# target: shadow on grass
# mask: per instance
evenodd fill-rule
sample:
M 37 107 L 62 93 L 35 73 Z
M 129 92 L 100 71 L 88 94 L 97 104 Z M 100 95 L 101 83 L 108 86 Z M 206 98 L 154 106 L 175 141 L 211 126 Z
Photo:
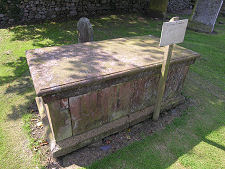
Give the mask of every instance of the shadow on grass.
M 166 168 L 172 165 L 177 159 L 191 150 L 195 146 L 202 141 L 204 141 L 220 149 L 224 150 L 223 146 L 210 140 L 205 139 L 206 136 L 223 125 L 220 112 L 221 110 L 215 112 L 218 114 L 212 114 L 211 109 L 217 109 L 216 99 L 203 96 L 206 100 L 197 100 L 197 104 L 195 106 L 199 107 L 196 112 L 191 112 L 204 117 L 208 112 L 201 113 L 201 108 L 210 104 L 209 114 L 214 116 L 214 125 L 209 125 L 208 122 L 201 119 L 198 119 L 193 122 L 200 123 L 189 131 L 186 127 L 188 120 L 188 115 L 185 115 L 179 119 L 177 119 L 165 130 L 159 133 L 156 133 L 152 136 L 148 137 L 142 141 L 136 142 L 108 156 L 104 159 L 93 164 L 90 168 L 108 168 L 112 166 L 112 168 Z M 32 40 L 33 42 L 34 48 L 39 47 L 54 46 L 71 44 L 77 42 L 76 33 L 76 22 L 71 21 L 63 24 L 51 23 L 47 23 L 40 25 L 19 26 L 14 28 L 10 28 L 10 31 L 15 32 L 12 41 L 27 41 Z M 141 21 L 139 22 L 132 20 L 134 19 L 128 20 L 125 18 L 121 21 L 115 19 L 115 24 L 110 21 L 107 24 L 107 19 L 95 20 L 91 23 L 95 24 L 96 31 L 95 40 L 101 40 L 114 38 L 124 36 L 145 35 L 150 34 L 159 35 L 161 28 L 156 22 L 154 25 L 150 25 L 150 20 L 145 23 Z M 27 109 L 34 99 L 34 94 L 29 94 L 33 92 L 32 82 L 29 75 L 24 77 L 23 77 L 6 89 L 6 94 L 26 95 L 25 98 L 26 102 L 17 106 L 11 106 L 12 112 L 8 116 L 9 120 L 15 120 L 21 117 L 28 112 Z M 190 85 L 188 91 L 196 97 L 202 92 L 197 85 Z M 7 66 L 18 67 L 18 71 L 24 68 L 25 59 L 22 59 L 20 64 L 11 63 Z M 70 163 L 61 166 L 79 165 L 81 166 L 79 162 L 75 162 L 71 161 Z M 168 150 L 163 148 L 169 140 L 171 145 L 168 145 Z M 80 162 L 84 158 L 88 158 L 86 154 L 81 155 Z M 192 138 L 191 131 L 198 138 Z M 174 137 L 173 132 L 175 131 L 179 132 Z M 15 77 L 22 75 L 18 73 Z M 12 77 L 7 77 L 11 80 L 14 78 Z M 182 133 L 182 128 L 186 131 Z M 24 71 L 27 71 L 27 65 L 26 67 Z M 8 80 L 6 76 L 4 81 Z M 70 156 L 70 154 L 62 158 Z M 206 85 L 203 81 L 202 84 Z M 173 155 L 171 156 L 171 151 Z
M 0 85 L 3 85 L 7 83 L 10 83 L 17 78 L 21 76 L 27 71 L 28 71 L 28 67 L 25 56 L 26 50 L 29 50 L 33 48 L 40 48 L 50 46 L 58 46 L 70 44 L 75 43 L 77 42 L 76 23 L 77 22 L 72 22 L 64 24 L 60 23 L 48 22 L 50 23 L 46 23 L 38 25 L 27 25 L 19 26 L 8 28 L 9 31 L 14 33 L 13 34 L 10 40 L 13 42 L 19 41 L 24 44 L 25 47 L 27 43 L 29 45 L 31 40 L 32 42 L 32 48 L 24 48 L 24 51 L 21 52 L 25 54 L 17 59 L 7 63 L 3 65 L 3 66 L 13 72 L 8 76 L 0 76 Z M 15 53 L 15 58 L 17 55 L 21 55 L 21 53 Z
M 10 41 L 27 41 L 31 40 L 33 44 L 34 47 L 38 47 L 38 48 L 42 47 L 53 46 L 57 46 L 75 43 L 77 42 L 76 21 L 74 22 L 70 21 L 70 22 L 63 23 L 47 22 L 42 24 L 18 26 L 9 28 L 9 31 L 13 32 L 13 36 Z
M 28 66 L 26 60 L 26 58 L 24 57 L 20 57 L 14 61 L 10 62 L 8 62 L 5 64 L 3 65 L 11 69 L 13 69 L 13 74 L 15 75 L 5 76 L 0 76 L 0 85 L 4 85 L 6 83 L 12 82 L 14 80 L 18 77 L 20 77 L 24 72 L 28 70 Z
M 77 43 L 77 20 L 60 23 L 51 22 L 47 22 L 42 24 L 33 25 L 17 26 L 8 29 L 14 34 L 11 40 L 14 41 L 18 40 L 21 41 L 25 41 L 32 40 L 34 46 L 39 47 L 54 46 L 58 46 L 72 44 Z M 123 36 L 124 34 L 127 36 L 142 35 L 146 35 L 151 32 L 155 32 L 153 34 L 159 35 L 159 32 L 153 31 L 158 25 L 158 21 L 153 20 L 149 18 L 147 19 L 140 16 L 134 15 L 111 15 L 98 18 L 91 18 L 91 22 L 94 28 L 94 33 L 95 41 L 117 38 Z M 49 42 L 45 44 L 45 40 L 49 40 Z M 161 22 L 159 27 L 161 30 Z
M 16 26 L 7 29 L 13 34 L 10 40 L 13 42 L 18 41 L 23 42 L 25 46 L 27 42 L 28 43 L 32 43 L 33 48 L 40 48 L 52 46 L 59 46 L 73 44 L 77 43 L 77 20 L 73 20 L 61 23 L 51 22 L 41 23 L 43 24 L 30 25 Z M 137 15 L 111 15 L 97 18 L 91 18 L 91 22 L 94 28 L 94 40 L 96 41 L 108 39 L 112 39 L 122 37 L 138 36 L 151 34 L 156 36 L 160 36 L 161 25 L 161 21 L 153 20 L 149 18 L 145 18 Z M 18 77 L 19 77 L 28 70 L 25 55 L 26 50 L 32 49 L 30 47 L 24 49 L 24 56 L 23 56 L 12 62 L 7 63 L 6 67 L 10 68 L 14 72 L 9 76 L 0 76 L 0 84 L 10 83 Z M 15 55 L 19 55 L 16 52 Z
M 225 146 L 219 144 L 215 142 L 205 138 L 204 137 L 203 141 L 215 147 L 217 147 L 217 148 L 222 150 L 225 151 Z
M 31 78 L 29 73 L 28 71 L 22 75 L 23 76 L 19 78 L 14 81 L 8 85 L 7 86 L 4 94 L 9 96 L 21 97 L 21 102 L 24 102 L 25 99 L 25 103 L 22 104 L 18 101 L 19 104 L 17 105 L 12 104 L 10 113 L 7 114 L 9 120 L 16 120 L 20 118 L 25 114 L 30 113 L 27 108 L 29 107 L 32 102 L 34 102 L 34 96 L 35 98 L 34 91 L 34 90 Z

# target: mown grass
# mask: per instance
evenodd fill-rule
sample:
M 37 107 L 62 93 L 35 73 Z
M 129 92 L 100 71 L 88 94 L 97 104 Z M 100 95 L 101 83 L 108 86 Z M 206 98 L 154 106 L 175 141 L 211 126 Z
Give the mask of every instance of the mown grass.
M 86 168 L 225 168 L 225 128 L 224 124 L 225 116 L 225 44 L 225 24 L 217 24 L 215 29 L 218 34 L 204 34 L 191 31 L 187 31 L 185 42 L 181 45 L 200 53 L 203 57 L 190 69 L 190 75 L 186 81 L 183 93 L 185 96 L 193 100 L 194 105 L 187 110 L 182 117 L 174 120 L 172 124 L 168 125 L 166 129 L 152 135 L 139 142 L 130 145 L 115 153 L 108 156 L 102 160 L 96 162 Z M 72 44 L 77 42 L 76 21 L 68 21 L 63 23 L 47 22 L 42 24 L 23 26 L 18 26 L 0 30 L 0 103 L 1 107 L 0 118 L 0 168 L 34 168 L 40 165 L 38 158 L 34 158 L 27 148 L 27 139 L 21 129 L 22 126 L 25 126 L 26 133 L 30 133 L 29 124 L 30 113 L 26 110 L 35 96 L 25 57 L 25 51 L 29 49 L 51 46 Z M 161 29 L 162 21 L 152 19 L 135 15 L 113 15 L 90 20 L 94 26 L 94 40 L 100 40 L 131 36 L 152 34 L 159 37 Z M 219 21 L 225 23 L 225 18 L 220 16 Z

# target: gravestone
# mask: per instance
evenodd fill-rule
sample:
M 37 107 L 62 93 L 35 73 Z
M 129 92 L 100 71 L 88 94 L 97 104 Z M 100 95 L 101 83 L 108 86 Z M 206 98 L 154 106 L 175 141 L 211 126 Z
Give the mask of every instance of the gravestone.
M 191 21 L 188 26 L 191 29 L 196 30 L 198 31 L 210 33 L 213 32 L 215 23 L 216 23 L 217 18 L 223 3 L 223 0 L 197 0 L 197 2 L 196 2 L 192 17 L 191 16 Z
M 93 29 L 91 24 L 88 18 L 84 17 L 80 18 L 80 19 L 77 24 L 78 34 L 78 43 L 90 42 L 93 41 Z

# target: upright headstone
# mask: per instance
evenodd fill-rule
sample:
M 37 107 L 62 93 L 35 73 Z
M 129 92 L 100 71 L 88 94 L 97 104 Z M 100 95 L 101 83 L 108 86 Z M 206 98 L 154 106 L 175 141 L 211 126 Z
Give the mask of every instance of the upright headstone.
M 189 23 L 188 27 L 191 29 L 199 31 L 204 32 L 210 33 L 213 32 L 215 23 L 216 23 L 217 18 L 223 3 L 223 0 L 197 0 L 195 6 L 193 13 L 193 14 Z
M 91 24 L 88 18 L 84 17 L 80 18 L 80 19 L 77 24 L 78 34 L 78 43 L 90 42 L 93 41 L 93 29 Z

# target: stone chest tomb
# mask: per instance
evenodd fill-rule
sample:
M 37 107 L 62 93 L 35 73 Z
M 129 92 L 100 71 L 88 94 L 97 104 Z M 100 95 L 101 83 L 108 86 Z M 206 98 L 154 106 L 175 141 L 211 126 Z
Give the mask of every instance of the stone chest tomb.
M 66 46 L 44 48 L 27 51 L 27 58 L 36 93 L 38 97 L 36 99 L 43 122 L 47 125 L 46 132 L 51 141 L 51 149 L 55 157 L 60 156 L 73 151 L 97 140 L 117 132 L 151 117 L 154 107 L 162 62 L 163 56 L 163 48 L 159 48 L 159 39 L 152 36 L 138 36 L 140 37 L 123 38 L 94 42 L 89 42 Z M 188 72 L 190 65 L 194 63 L 199 54 L 179 46 L 175 46 L 172 58 L 162 107 L 165 110 L 182 103 L 184 99 L 181 92 L 185 77 Z

